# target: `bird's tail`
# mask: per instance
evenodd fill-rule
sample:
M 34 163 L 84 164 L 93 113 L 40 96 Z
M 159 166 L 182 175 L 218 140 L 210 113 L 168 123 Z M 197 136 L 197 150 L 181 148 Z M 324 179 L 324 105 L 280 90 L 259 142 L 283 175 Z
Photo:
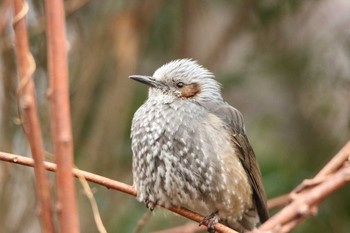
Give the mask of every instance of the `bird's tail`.
M 244 214 L 241 220 L 235 221 L 227 221 L 227 225 L 239 232 L 247 232 L 253 230 L 256 226 L 259 221 L 259 217 L 257 212 L 255 209 L 251 209 L 244 213 Z

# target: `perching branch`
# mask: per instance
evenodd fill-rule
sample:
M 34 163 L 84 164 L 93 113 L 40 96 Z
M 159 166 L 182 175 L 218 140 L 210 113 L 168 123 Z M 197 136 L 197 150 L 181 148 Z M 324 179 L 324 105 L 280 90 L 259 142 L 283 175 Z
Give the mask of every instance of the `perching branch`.
M 309 179 L 305 180 L 299 185 L 290 193 L 285 194 L 275 198 L 268 200 L 268 208 L 271 209 L 281 206 L 285 205 L 291 202 L 293 194 L 301 192 L 303 190 L 308 187 L 313 186 L 322 182 L 326 179 L 327 179 L 327 175 L 333 173 L 339 169 L 344 163 L 344 162 L 349 161 L 350 151 L 349 147 L 349 142 L 327 163 L 313 179 Z
M 316 214 L 319 206 L 324 199 L 342 187 L 350 181 L 350 140 L 325 166 L 312 180 L 306 180 L 294 190 L 290 193 L 289 198 L 292 202 L 259 227 L 259 232 L 271 231 L 276 232 L 289 232 L 308 217 Z
M 333 173 L 334 172 L 336 171 L 344 165 L 344 162 L 349 162 L 350 156 L 350 140 L 330 161 L 326 164 L 316 176 L 315 178 L 321 178 Z
M 65 29 L 65 22 L 63 1 L 59 0 L 46 0 L 45 4 L 47 23 L 48 55 L 48 63 L 50 82 L 50 86 L 48 92 L 49 99 L 51 103 L 51 124 L 54 147 L 54 154 L 56 155 L 57 171 L 58 206 L 60 207 L 60 228 L 61 232 L 78 233 L 79 229 L 76 200 L 73 177 L 71 173 L 73 166 L 73 144 L 71 126 L 69 100 L 68 75 L 67 48 L 67 41 Z
M 15 34 L 18 70 L 19 81 L 18 96 L 23 113 L 24 119 L 24 126 L 30 146 L 34 162 L 34 169 L 36 180 L 36 192 L 38 199 L 39 212 L 41 223 L 42 231 L 46 233 L 54 233 L 54 228 L 52 214 L 52 208 L 49 181 L 44 166 L 44 150 L 41 129 L 38 115 L 38 111 L 34 89 L 34 83 L 32 78 L 35 68 L 35 63 L 29 48 L 28 35 L 26 27 L 26 15 L 28 11 L 28 5 L 24 4 L 23 0 L 16 0 L 13 2 L 15 15 L 13 21 Z
M 109 189 L 114 189 L 128 194 L 136 197 L 136 190 L 131 186 L 121 182 L 114 180 L 98 175 L 85 171 L 77 169 L 73 169 L 73 174 L 75 177 L 82 176 L 88 181 L 104 186 Z M 0 152 L 0 160 L 22 165 L 33 167 L 33 159 L 22 156 L 3 152 Z M 183 216 L 194 221 L 199 222 L 203 219 L 203 217 L 191 211 L 185 209 L 172 207 L 168 208 L 162 206 L 163 208 L 168 209 L 173 212 Z M 215 229 L 219 232 L 224 233 L 238 233 L 227 226 L 219 223 L 215 225 Z M 49 171 L 56 172 L 57 168 L 56 164 L 48 162 L 44 162 L 45 168 Z
M 345 185 L 349 181 L 350 177 L 350 167 L 347 165 L 334 174 L 330 176 L 322 183 L 309 190 L 309 191 L 298 195 L 293 202 L 283 209 L 260 227 L 259 230 L 278 230 L 278 232 L 288 232 L 294 228 L 297 224 L 308 217 L 316 214 L 318 207 L 323 200 L 328 196 Z
M 152 233 L 191 233 L 202 232 L 206 230 L 206 227 L 204 226 L 198 226 L 198 224 L 192 223 L 187 223 L 187 224 L 180 226 L 175 227 L 163 230 L 154 232 Z
M 293 200 L 289 205 L 273 216 L 266 222 L 257 229 L 253 230 L 254 233 L 271 232 L 289 232 L 293 229 L 308 217 L 316 214 L 318 206 L 327 197 L 342 187 L 348 182 L 350 181 L 350 167 L 349 163 L 350 157 L 350 140 L 333 159 L 325 166 L 328 172 L 319 172 L 324 176 L 321 180 L 318 174 L 315 178 L 316 182 L 309 181 L 304 183 L 303 187 L 297 189 L 298 192 L 293 191 L 290 195 L 290 199 Z M 78 173 L 87 180 L 104 186 L 108 188 L 113 189 L 135 196 L 136 192 L 132 186 L 110 179 L 77 169 L 73 169 L 73 173 L 76 177 Z M 33 160 L 22 156 L 0 152 L 0 160 L 28 166 L 33 166 Z M 169 210 L 197 222 L 201 221 L 203 217 L 188 210 L 171 207 Z M 221 224 L 216 224 L 215 227 L 216 231 L 232 233 L 237 232 Z M 56 164 L 45 162 L 45 168 L 50 171 L 56 171 Z

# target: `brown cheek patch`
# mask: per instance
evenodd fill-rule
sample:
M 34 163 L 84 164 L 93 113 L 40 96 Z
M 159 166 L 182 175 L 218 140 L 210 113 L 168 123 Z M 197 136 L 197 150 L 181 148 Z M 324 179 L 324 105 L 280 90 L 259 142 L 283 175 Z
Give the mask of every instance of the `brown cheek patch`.
M 189 98 L 193 97 L 198 93 L 200 92 L 200 86 L 198 84 L 194 83 L 195 84 L 190 84 L 183 87 L 182 90 L 182 97 Z

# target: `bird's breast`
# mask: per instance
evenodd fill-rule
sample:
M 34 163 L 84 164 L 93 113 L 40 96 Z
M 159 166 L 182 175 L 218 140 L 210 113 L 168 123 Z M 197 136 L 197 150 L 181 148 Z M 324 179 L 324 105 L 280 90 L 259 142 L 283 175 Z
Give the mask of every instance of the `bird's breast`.
M 159 204 L 181 206 L 206 215 L 219 209 L 226 215 L 230 215 L 237 219 L 251 203 L 251 190 L 244 170 L 231 144 L 230 136 L 224 126 L 224 122 L 218 117 L 197 104 L 192 102 L 180 100 L 165 104 L 154 101 L 147 101 L 134 115 L 132 126 L 133 171 L 134 183 L 138 192 L 138 199 L 142 201 L 148 200 Z

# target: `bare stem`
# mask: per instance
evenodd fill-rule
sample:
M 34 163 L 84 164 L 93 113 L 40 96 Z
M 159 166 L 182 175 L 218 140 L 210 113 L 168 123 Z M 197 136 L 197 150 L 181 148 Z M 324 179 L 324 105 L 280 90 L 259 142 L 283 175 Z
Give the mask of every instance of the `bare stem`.
M 28 11 L 28 5 L 24 4 L 23 0 L 16 0 L 14 3 L 14 9 L 15 13 L 14 20 L 14 26 L 16 41 L 16 47 L 18 67 L 19 80 L 18 97 L 20 98 L 20 102 L 24 115 L 24 125 L 34 161 L 34 169 L 36 180 L 36 192 L 38 199 L 39 213 L 40 215 L 42 231 L 46 233 L 54 233 L 54 228 L 52 214 L 52 207 L 50 197 L 50 189 L 48 177 L 47 177 L 44 165 L 44 153 L 42 137 L 34 88 L 34 83 L 32 79 L 32 76 L 35 69 L 35 64 L 29 49 L 28 36 L 26 25 L 26 19 L 25 17 Z
M 299 193 L 296 193 L 291 203 L 263 224 L 257 229 L 253 230 L 254 233 L 269 232 L 289 232 L 302 222 L 308 217 L 316 214 L 318 207 L 324 199 L 345 185 L 350 181 L 350 168 L 349 163 L 346 159 L 339 169 L 332 173 L 328 174 L 327 178 L 303 191 Z M 104 186 L 108 188 L 117 190 L 136 196 L 136 191 L 132 186 L 88 172 L 76 169 L 73 169 L 74 176 L 82 176 L 87 180 Z M 34 164 L 32 159 L 17 155 L 1 152 L 0 153 L 0 160 L 11 162 L 28 166 L 33 166 Z M 204 217 L 185 209 L 173 207 L 170 207 L 169 210 L 199 223 Z M 215 230 L 219 232 L 227 232 L 231 233 L 237 232 L 221 224 L 215 224 Z M 52 171 L 56 171 L 56 164 L 45 162 L 45 169 Z M 348 142 L 340 152 L 343 154 L 349 154 L 350 150 L 350 145 Z
M 73 174 L 75 177 L 82 176 L 88 181 L 107 187 L 108 189 L 112 189 L 120 191 L 136 197 L 136 190 L 131 186 L 121 182 L 114 180 L 101 176 L 85 171 L 77 169 L 73 169 Z M 33 167 L 33 159 L 22 156 L 3 152 L 0 152 L 0 160 L 18 164 Z M 185 209 L 172 207 L 168 208 L 161 206 L 162 207 L 178 214 L 194 221 L 199 222 L 203 219 L 203 217 L 191 211 Z M 218 232 L 223 233 L 237 233 L 237 232 L 226 226 L 222 224 L 219 223 L 215 224 L 215 228 Z M 50 171 L 56 172 L 57 168 L 56 164 L 48 162 L 44 162 L 45 168 Z
M 290 194 L 289 198 L 284 198 L 284 201 L 292 201 L 292 202 L 259 227 L 259 230 L 264 231 L 289 232 L 308 217 L 316 214 L 317 209 L 323 200 L 331 194 L 342 187 L 350 181 L 350 168 L 349 164 L 350 150 L 350 142 L 348 142 L 325 166 L 314 178 L 303 183 L 297 187 L 297 192 L 293 191 Z
M 73 166 L 73 143 L 71 127 L 69 100 L 67 50 L 67 42 L 65 28 L 65 22 L 63 1 L 59 0 L 45 0 L 47 23 L 48 53 L 48 61 L 50 81 L 49 96 L 51 104 L 51 126 L 53 135 L 54 149 L 54 154 L 56 155 L 57 171 L 58 206 L 60 207 L 60 228 L 61 232 L 78 233 L 79 229 L 76 200 L 73 177 L 71 173 Z

